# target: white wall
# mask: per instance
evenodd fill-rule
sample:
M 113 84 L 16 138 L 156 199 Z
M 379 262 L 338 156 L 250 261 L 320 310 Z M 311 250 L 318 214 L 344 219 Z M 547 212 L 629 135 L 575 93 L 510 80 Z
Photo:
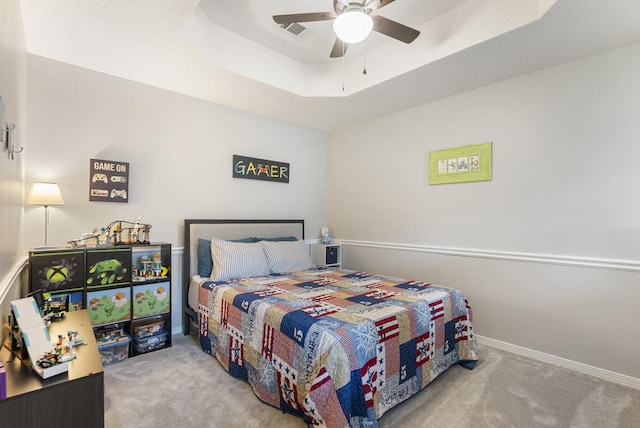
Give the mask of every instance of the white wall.
M 10 300 L 20 297 L 20 270 L 24 263 L 24 238 L 22 233 L 23 217 L 23 156 L 19 154 L 14 155 L 14 160 L 10 159 L 6 144 L 3 141 L 0 145 L 0 321 L 5 322 Z M 6 105 L 5 121 L 15 124 L 15 129 L 11 134 L 10 140 L 17 150 L 24 144 L 25 126 L 25 92 L 26 82 L 25 77 L 26 57 L 21 17 L 18 1 L 2 1 L 0 13 L 0 93 Z
M 45 179 L 59 182 L 66 203 L 65 207 L 51 207 L 50 244 L 64 244 L 97 226 L 105 226 L 114 220 L 134 221 L 141 213 L 143 222 L 152 224 L 151 239 L 181 245 L 183 218 L 305 218 L 308 235 L 317 235 L 325 220 L 327 135 L 321 132 L 252 114 L 35 56 L 28 55 L 28 143 L 25 147 L 27 183 Z M 129 162 L 129 203 L 89 202 L 89 162 L 91 158 Z M 291 163 L 290 184 L 232 178 L 232 154 L 236 154 Z M 44 214 L 43 207 L 26 207 L 28 246 L 42 245 Z
M 637 306 L 640 290 L 640 170 L 637 166 L 640 155 L 640 79 L 640 44 L 635 44 L 505 81 L 333 133 L 329 145 L 328 220 L 335 237 L 345 241 L 344 260 L 346 267 L 396 275 L 454 286 L 466 292 L 474 309 L 477 334 L 640 379 L 640 343 L 628 336 L 640 322 Z M 429 151 L 493 141 L 493 181 L 463 184 L 428 185 Z
M 304 219 L 307 238 L 315 238 L 326 221 L 326 201 L 327 135 L 321 132 L 229 108 L 39 57 L 29 54 L 27 102 L 28 123 L 25 149 L 27 186 L 36 181 L 54 181 L 59 183 L 66 205 L 61 207 L 50 207 L 49 245 L 63 245 L 96 227 L 106 226 L 113 220 L 135 221 L 140 214 L 144 223 L 151 223 L 151 240 L 169 242 L 174 244 L 172 304 L 174 333 L 181 330 L 181 264 L 184 218 L 245 218 L 256 219 L 287 218 Z M 89 162 L 91 158 L 129 162 L 129 203 L 89 202 Z M 232 178 L 232 158 L 236 154 L 290 163 L 290 180 L 289 184 Z M 27 206 L 25 210 L 27 247 L 42 245 L 44 240 L 44 208 Z

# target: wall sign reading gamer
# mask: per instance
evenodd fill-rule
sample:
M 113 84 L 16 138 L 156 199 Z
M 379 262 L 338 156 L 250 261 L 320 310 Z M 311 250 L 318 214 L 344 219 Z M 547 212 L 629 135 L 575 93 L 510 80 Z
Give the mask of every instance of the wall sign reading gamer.
M 290 172 L 289 163 L 285 163 L 236 155 L 233 155 L 233 178 L 240 178 L 279 182 L 288 183 Z

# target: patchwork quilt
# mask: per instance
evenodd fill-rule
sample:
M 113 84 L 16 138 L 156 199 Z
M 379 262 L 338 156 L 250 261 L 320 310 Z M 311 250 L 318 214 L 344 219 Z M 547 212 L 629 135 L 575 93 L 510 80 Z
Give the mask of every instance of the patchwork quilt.
M 309 425 L 332 427 L 376 427 L 378 419 L 388 410 L 420 391 L 450 366 L 457 363 L 472 369 L 478 357 L 471 309 L 462 291 L 420 282 L 340 269 L 319 268 L 295 273 L 250 278 L 224 282 L 205 281 L 201 285 L 199 296 L 200 339 L 203 350 L 215 356 L 231 375 L 249 382 L 261 400 L 286 412 L 301 416 Z

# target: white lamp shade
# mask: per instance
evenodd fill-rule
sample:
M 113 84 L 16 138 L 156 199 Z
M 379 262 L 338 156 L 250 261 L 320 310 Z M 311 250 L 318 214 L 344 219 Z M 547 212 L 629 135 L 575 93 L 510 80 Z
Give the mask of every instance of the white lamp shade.
M 44 206 L 65 205 L 59 186 L 56 183 L 40 182 L 33 184 L 32 188 L 27 201 L 27 205 L 40 205 Z
M 353 44 L 360 42 L 367 38 L 373 27 L 373 20 L 369 15 L 361 11 L 348 11 L 336 17 L 333 24 L 334 31 L 339 39 L 346 43 Z

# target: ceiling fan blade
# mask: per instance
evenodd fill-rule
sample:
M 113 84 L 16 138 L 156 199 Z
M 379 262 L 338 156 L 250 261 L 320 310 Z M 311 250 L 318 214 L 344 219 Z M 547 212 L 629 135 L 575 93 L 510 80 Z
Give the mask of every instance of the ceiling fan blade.
M 347 48 L 349 45 L 345 42 L 341 40 L 337 37 L 334 45 L 330 54 L 330 58 L 338 58 L 343 56 L 346 52 Z
M 381 0 L 380 3 L 379 7 L 376 9 L 380 9 L 389 4 L 395 1 L 396 0 Z
M 318 12 L 316 13 L 305 13 L 297 14 L 277 15 L 273 16 L 273 20 L 278 24 L 286 24 L 306 22 L 332 20 L 337 16 L 330 12 Z
M 373 21 L 373 30 L 408 44 L 415 40 L 421 32 L 412 28 L 378 15 L 372 17 Z

